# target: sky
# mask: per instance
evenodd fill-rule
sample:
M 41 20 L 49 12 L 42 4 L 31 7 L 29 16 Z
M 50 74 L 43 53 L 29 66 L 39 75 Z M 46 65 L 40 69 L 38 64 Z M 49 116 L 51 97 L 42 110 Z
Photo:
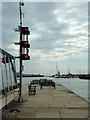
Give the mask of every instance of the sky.
M 24 66 L 24 70 L 23 73 L 29 73 L 49 75 L 56 74 L 56 63 L 58 66 L 58 68 L 61 74 L 70 72 L 73 73 L 87 73 L 88 69 L 88 2 L 25 2 L 23 7 L 22 8 L 23 14 L 24 12 L 23 21 L 23 26 L 28 26 L 30 30 L 29 40 L 30 46 L 29 55 L 30 53 L 30 60 L 28 61 L 23 61 Z M 19 46 L 12 44 L 15 42 L 19 42 L 19 33 L 14 31 L 13 29 L 18 27 L 19 25 L 19 6 L 18 2 L 3 2 L 2 5 L 2 48 L 13 55 L 14 56 L 19 56 Z M 16 63 L 17 73 L 19 70 L 19 58 L 18 60 L 17 58 Z

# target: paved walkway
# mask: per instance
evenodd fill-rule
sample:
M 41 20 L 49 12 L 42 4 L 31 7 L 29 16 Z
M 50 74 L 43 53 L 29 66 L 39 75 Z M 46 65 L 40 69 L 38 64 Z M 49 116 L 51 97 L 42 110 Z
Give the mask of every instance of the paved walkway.
M 82 98 L 78 96 L 72 92 L 68 90 L 62 86 L 57 84 L 56 89 L 53 89 L 53 87 L 47 87 L 49 86 L 43 87 L 41 90 L 38 85 L 37 88 L 37 93 L 34 95 L 28 96 L 27 88 L 26 85 L 23 89 L 23 98 L 27 100 L 25 102 L 20 103 L 16 102 L 8 108 L 8 110 L 3 111 L 3 116 L 6 118 L 38 118 L 60 118 L 58 119 L 62 120 L 62 118 L 81 118 L 81 120 L 84 120 L 84 118 L 88 118 L 88 102 L 86 101 Z M 16 97 L 15 99 L 17 99 Z

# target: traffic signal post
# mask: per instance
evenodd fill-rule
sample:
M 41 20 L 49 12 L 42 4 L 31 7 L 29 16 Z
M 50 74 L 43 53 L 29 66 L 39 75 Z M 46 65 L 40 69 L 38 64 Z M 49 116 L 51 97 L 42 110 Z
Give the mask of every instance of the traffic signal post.
M 30 60 L 30 56 L 28 55 L 29 51 L 30 45 L 28 41 L 28 36 L 30 33 L 29 28 L 27 27 L 22 27 L 22 13 L 23 15 L 21 8 L 21 6 L 24 6 L 24 3 L 20 1 L 19 4 L 20 18 L 20 26 L 18 26 L 18 29 L 13 29 L 17 32 L 20 32 L 20 42 L 19 43 L 15 43 L 15 45 L 20 45 L 20 51 L 19 55 L 21 56 L 17 57 L 18 58 L 20 59 L 20 77 L 19 92 L 19 96 L 18 100 L 19 102 L 23 102 L 24 100 L 23 101 L 22 90 L 22 71 L 23 65 L 22 64 L 23 60 Z

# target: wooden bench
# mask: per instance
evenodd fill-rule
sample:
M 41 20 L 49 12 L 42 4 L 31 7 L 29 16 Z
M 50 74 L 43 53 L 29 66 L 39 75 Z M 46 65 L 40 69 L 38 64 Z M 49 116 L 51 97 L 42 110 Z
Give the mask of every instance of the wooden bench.
M 30 85 L 32 84 L 28 85 L 28 94 L 29 96 L 33 94 L 35 95 L 36 91 L 36 87 L 38 86 Z
M 53 86 L 55 90 L 55 82 L 54 82 L 51 80 L 41 80 L 39 84 L 40 84 L 40 89 L 42 89 L 42 86 Z

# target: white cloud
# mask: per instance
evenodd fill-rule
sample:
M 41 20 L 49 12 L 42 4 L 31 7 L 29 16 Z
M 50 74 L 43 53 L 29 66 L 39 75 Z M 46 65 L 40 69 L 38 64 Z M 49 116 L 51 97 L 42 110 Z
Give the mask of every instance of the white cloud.
M 41 35 L 36 33 L 31 32 L 31 35 L 28 36 L 29 39 L 34 40 L 35 40 L 41 37 Z
M 59 17 L 55 19 L 60 23 L 68 23 L 68 21 L 63 18 Z
M 11 50 L 11 52 L 15 57 L 15 55 L 19 55 L 19 45 L 16 45 L 12 44 L 7 47 Z

